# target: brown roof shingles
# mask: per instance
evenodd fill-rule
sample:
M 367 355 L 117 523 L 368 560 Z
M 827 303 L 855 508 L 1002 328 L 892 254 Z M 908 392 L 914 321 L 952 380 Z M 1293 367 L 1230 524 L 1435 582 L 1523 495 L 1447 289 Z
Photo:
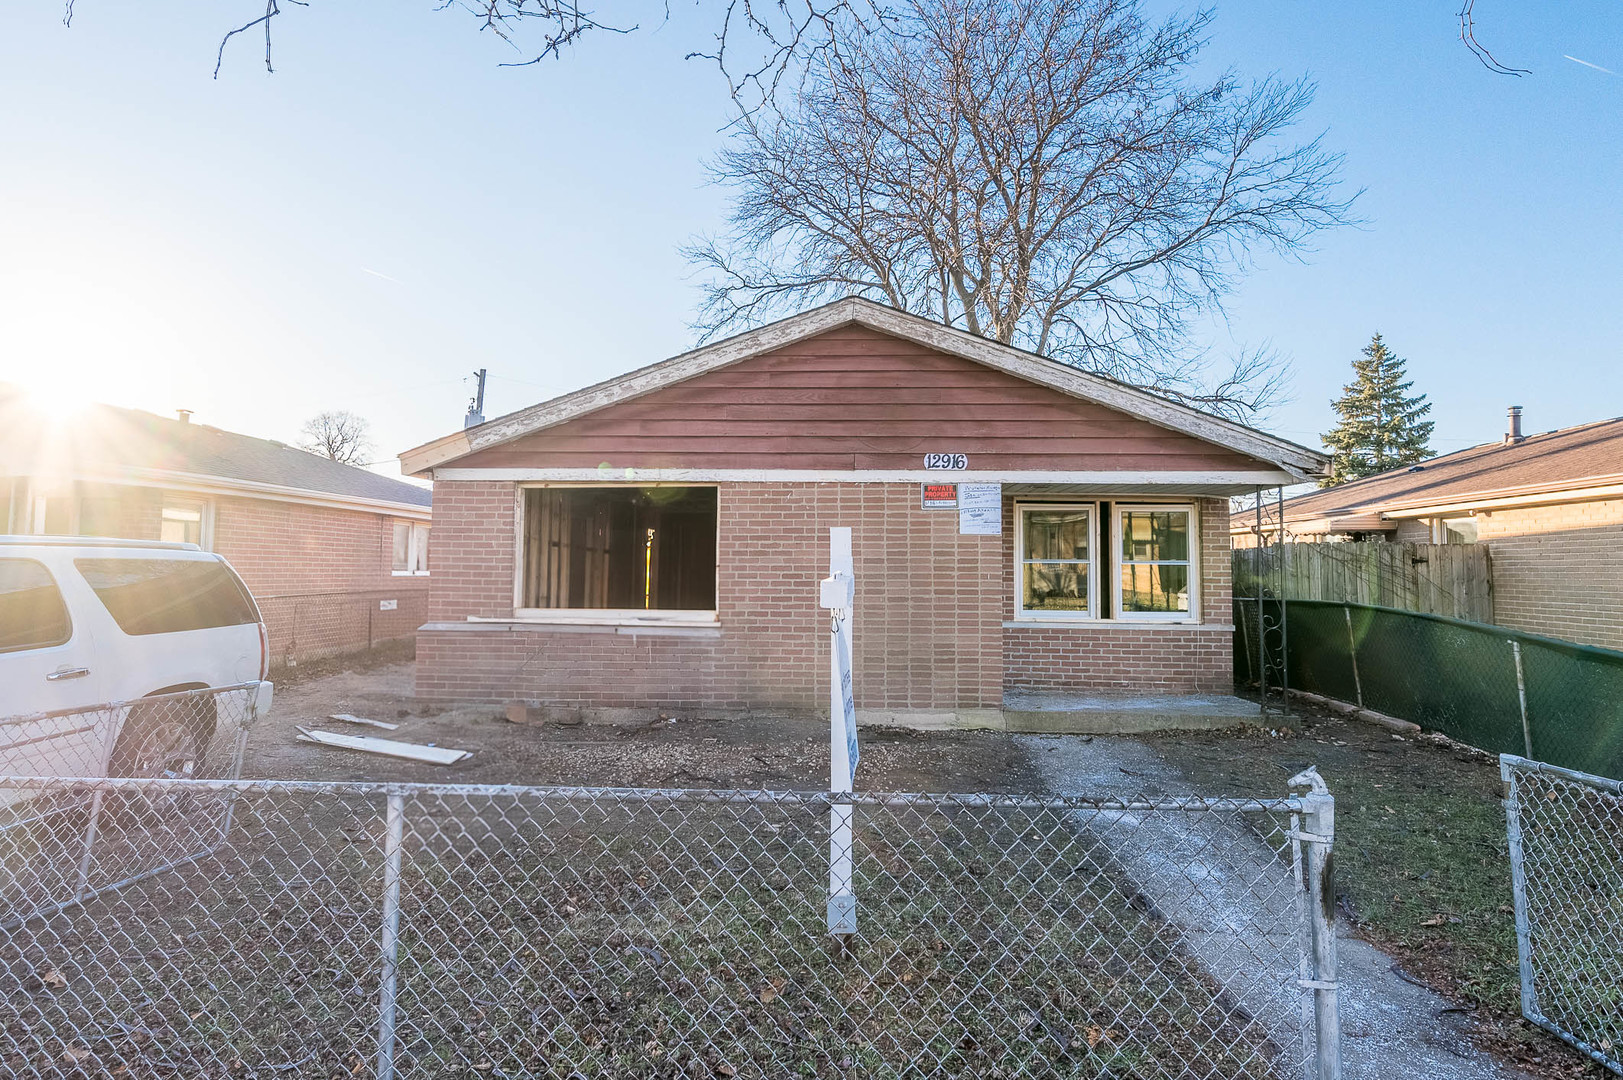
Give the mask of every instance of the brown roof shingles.
M 1482 444 L 1410 466 L 1288 499 L 1285 503 L 1286 523 L 1357 518 L 1403 510 L 1472 500 L 1579 489 L 1623 482 L 1623 417 L 1532 435 L 1518 442 Z M 1276 518 L 1273 506 L 1264 506 L 1264 524 Z

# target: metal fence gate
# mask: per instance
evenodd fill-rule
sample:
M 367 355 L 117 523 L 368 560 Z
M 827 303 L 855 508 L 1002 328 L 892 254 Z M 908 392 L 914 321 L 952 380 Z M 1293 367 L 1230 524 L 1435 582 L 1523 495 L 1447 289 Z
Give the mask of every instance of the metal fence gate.
M 1623 783 L 1510 755 L 1501 755 L 1501 771 L 1508 788 L 1506 805 L 1521 983 L 1522 1014 L 1558 1036 L 1613 1071 L 1623 1074 Z
M 1329 861 L 1334 805 L 1326 794 L 1268 800 L 1132 801 L 1011 797 L 308 783 L 281 781 L 0 778 L 6 818 L 0 829 L 0 1073 L 21 1077 L 739 1077 L 1064 1076 L 1157 1078 L 1334 1077 L 1339 1071 Z M 851 949 L 825 931 L 831 808 L 847 799 L 852 811 L 858 934 Z M 90 813 L 101 822 L 94 848 L 83 843 Z

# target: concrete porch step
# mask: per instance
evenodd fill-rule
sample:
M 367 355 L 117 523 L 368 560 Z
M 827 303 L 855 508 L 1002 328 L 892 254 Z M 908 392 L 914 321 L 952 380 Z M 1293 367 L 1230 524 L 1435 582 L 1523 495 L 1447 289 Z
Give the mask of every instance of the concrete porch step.
M 1200 730 L 1238 726 L 1261 721 L 1257 704 L 1231 695 L 1217 694 L 1140 695 L 1136 694 L 1078 694 L 1027 692 L 1005 693 L 1002 712 L 1006 730 L 1017 732 L 1119 734 L 1157 730 Z

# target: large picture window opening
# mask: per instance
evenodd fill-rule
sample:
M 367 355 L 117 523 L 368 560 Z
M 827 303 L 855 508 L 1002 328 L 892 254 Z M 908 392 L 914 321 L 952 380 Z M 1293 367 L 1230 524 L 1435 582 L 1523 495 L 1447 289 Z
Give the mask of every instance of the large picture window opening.
M 520 610 L 593 609 L 615 611 L 714 611 L 716 606 L 717 489 L 713 487 L 538 488 L 525 490 Z

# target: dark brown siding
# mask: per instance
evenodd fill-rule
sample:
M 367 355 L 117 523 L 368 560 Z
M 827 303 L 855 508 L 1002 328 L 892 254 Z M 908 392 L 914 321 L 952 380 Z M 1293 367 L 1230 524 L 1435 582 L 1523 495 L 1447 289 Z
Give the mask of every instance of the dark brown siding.
M 920 469 L 925 452 L 966 452 L 972 470 L 1099 471 L 1219 471 L 1271 468 L 1247 457 L 1117 411 L 1079 400 L 975 363 L 853 325 L 832 331 L 447 464 L 469 468 L 662 468 L 883 470 Z

